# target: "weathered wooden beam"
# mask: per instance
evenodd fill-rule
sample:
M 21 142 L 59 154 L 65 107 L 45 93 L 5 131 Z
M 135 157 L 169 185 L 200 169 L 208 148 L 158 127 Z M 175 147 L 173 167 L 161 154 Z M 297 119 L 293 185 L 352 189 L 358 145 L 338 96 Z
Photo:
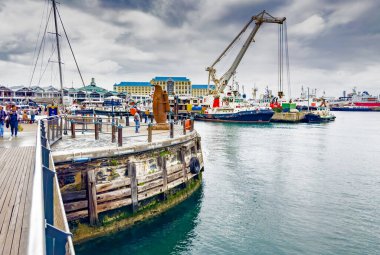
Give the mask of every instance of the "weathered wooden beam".
M 97 184 L 96 187 L 97 193 L 100 193 L 105 192 L 111 190 L 117 189 L 123 187 L 129 186 L 131 182 L 130 179 L 131 178 L 126 178 L 121 180 L 117 180 L 107 183 Z
M 180 151 L 182 165 L 183 177 L 183 181 L 186 187 L 187 178 L 187 174 L 186 161 L 186 148 L 182 147 Z
M 88 213 L 89 217 L 90 225 L 94 225 L 98 224 L 98 219 L 97 204 L 96 185 L 96 179 L 95 172 L 92 168 L 91 170 L 87 171 L 87 184 L 88 204 Z
M 132 209 L 134 213 L 137 212 L 138 208 L 138 192 L 137 181 L 136 164 L 134 163 L 128 162 L 128 172 L 131 182 L 131 193 L 132 205 Z
M 163 191 L 166 192 L 167 190 L 168 177 L 167 174 L 166 157 L 162 157 L 161 163 L 162 161 L 162 167 L 161 165 L 162 170 L 163 186 Z
M 128 197 L 131 195 L 131 189 L 129 188 L 124 188 L 120 189 L 104 193 L 100 194 L 97 194 L 97 199 L 98 207 L 99 209 L 99 204 L 102 203 L 106 202 L 123 198 Z
M 138 184 L 149 182 L 153 181 L 162 177 L 162 173 L 163 172 L 159 171 L 158 172 L 151 174 L 139 177 L 137 181 Z
M 83 200 L 87 198 L 86 191 L 87 190 L 81 190 L 79 191 L 63 192 L 62 194 L 62 198 L 64 203 L 69 202 L 75 200 Z
M 143 191 L 149 190 L 156 187 L 164 185 L 163 184 L 163 179 L 157 179 L 159 180 L 152 181 L 145 184 L 141 186 L 138 186 L 138 193 L 145 192 Z

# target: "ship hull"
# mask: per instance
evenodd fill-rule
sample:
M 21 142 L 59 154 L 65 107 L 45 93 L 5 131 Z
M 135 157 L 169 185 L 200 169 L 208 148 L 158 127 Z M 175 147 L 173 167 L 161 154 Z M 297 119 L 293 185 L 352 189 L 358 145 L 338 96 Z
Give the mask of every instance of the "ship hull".
M 197 114 L 195 117 L 196 120 L 212 122 L 241 123 L 258 123 L 269 122 L 274 114 L 274 112 L 270 110 L 262 110 L 258 111 L 244 111 L 236 113 L 224 114 Z
M 362 107 L 333 107 L 332 106 L 331 111 L 351 111 L 360 112 L 364 112 L 373 111 L 370 108 L 366 107 L 360 108 Z
M 333 121 L 335 120 L 335 116 L 329 115 L 331 116 L 327 116 L 321 117 L 320 115 L 311 113 L 309 113 L 305 115 L 305 122 L 310 123 L 321 123 Z

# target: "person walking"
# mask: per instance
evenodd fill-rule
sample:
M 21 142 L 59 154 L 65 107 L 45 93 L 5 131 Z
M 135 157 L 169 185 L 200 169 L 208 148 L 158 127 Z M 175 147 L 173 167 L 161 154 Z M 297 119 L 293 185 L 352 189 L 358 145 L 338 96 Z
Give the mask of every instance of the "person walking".
M 2 138 L 4 134 L 4 123 L 7 115 L 6 114 L 4 110 L 3 111 L 3 106 L 0 106 L 0 138 Z
M 15 137 L 17 137 L 18 127 L 18 115 L 17 111 L 16 106 L 13 106 L 11 111 L 9 113 L 9 122 L 11 129 L 11 136 L 15 135 Z
M 34 124 L 35 120 L 35 110 L 33 109 L 32 108 L 30 112 L 31 118 L 31 124 Z
M 135 133 L 139 133 L 140 121 L 140 116 L 136 110 L 135 116 L 134 114 L 135 129 Z

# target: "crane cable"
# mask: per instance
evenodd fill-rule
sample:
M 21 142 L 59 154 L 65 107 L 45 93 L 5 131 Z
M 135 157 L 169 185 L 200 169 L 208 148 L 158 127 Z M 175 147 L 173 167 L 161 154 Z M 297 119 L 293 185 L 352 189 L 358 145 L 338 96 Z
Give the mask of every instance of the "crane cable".
M 284 30 L 285 39 L 285 43 L 286 65 L 288 89 L 288 94 L 289 100 L 291 97 L 291 90 L 290 73 L 289 55 L 288 45 L 287 28 L 287 24 L 285 20 L 284 24 L 285 32 Z
M 278 32 L 278 86 L 279 98 L 281 93 L 283 96 L 283 89 L 285 81 L 284 80 L 284 62 L 286 63 L 285 64 L 287 80 L 286 80 L 288 88 L 288 96 L 290 100 L 291 94 L 290 69 L 289 56 L 288 41 L 286 20 L 284 23 L 279 25 Z

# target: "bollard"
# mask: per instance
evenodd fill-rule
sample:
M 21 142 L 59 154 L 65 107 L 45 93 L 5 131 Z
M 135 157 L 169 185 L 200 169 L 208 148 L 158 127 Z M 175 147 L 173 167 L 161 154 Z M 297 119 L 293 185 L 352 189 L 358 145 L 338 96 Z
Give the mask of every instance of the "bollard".
M 52 131 L 51 133 L 52 135 L 51 141 L 53 142 L 55 138 L 55 123 L 54 119 L 52 120 L 50 120 L 50 124 Z
M 107 121 L 108 119 L 107 123 L 109 123 L 105 126 L 107 126 L 107 130 L 106 130 L 108 133 L 109 129 L 109 125 L 108 125 L 110 122 L 110 116 L 108 113 L 108 117 Z
M 74 138 L 75 138 L 75 121 L 73 120 L 71 120 L 71 137 Z
M 119 125 L 118 128 L 118 146 L 121 147 L 123 143 L 122 138 L 122 129 L 123 129 L 121 125 Z
M 130 126 L 129 119 L 129 113 L 126 117 L 126 126 Z
M 99 132 L 102 132 L 102 118 L 100 118 L 102 117 L 98 118 L 99 128 Z
M 183 135 L 186 135 L 186 119 L 183 119 L 182 121 L 183 131 Z
M 67 129 L 68 129 L 67 122 L 67 118 L 66 114 L 64 118 L 65 122 L 64 129 L 64 133 L 62 134 L 67 135 L 68 134 Z
M 95 124 L 95 140 L 99 140 L 99 123 L 97 122 L 95 122 L 94 126 Z
M 190 117 L 190 131 L 192 132 L 194 129 L 194 117 Z
M 150 123 L 148 125 L 148 142 L 151 143 L 152 141 L 152 135 L 153 125 L 154 124 Z
M 110 142 L 115 143 L 116 141 L 116 126 L 113 122 L 111 126 L 112 136 L 111 134 L 112 141 Z
M 171 119 L 170 122 L 170 138 L 174 138 L 174 123 Z

